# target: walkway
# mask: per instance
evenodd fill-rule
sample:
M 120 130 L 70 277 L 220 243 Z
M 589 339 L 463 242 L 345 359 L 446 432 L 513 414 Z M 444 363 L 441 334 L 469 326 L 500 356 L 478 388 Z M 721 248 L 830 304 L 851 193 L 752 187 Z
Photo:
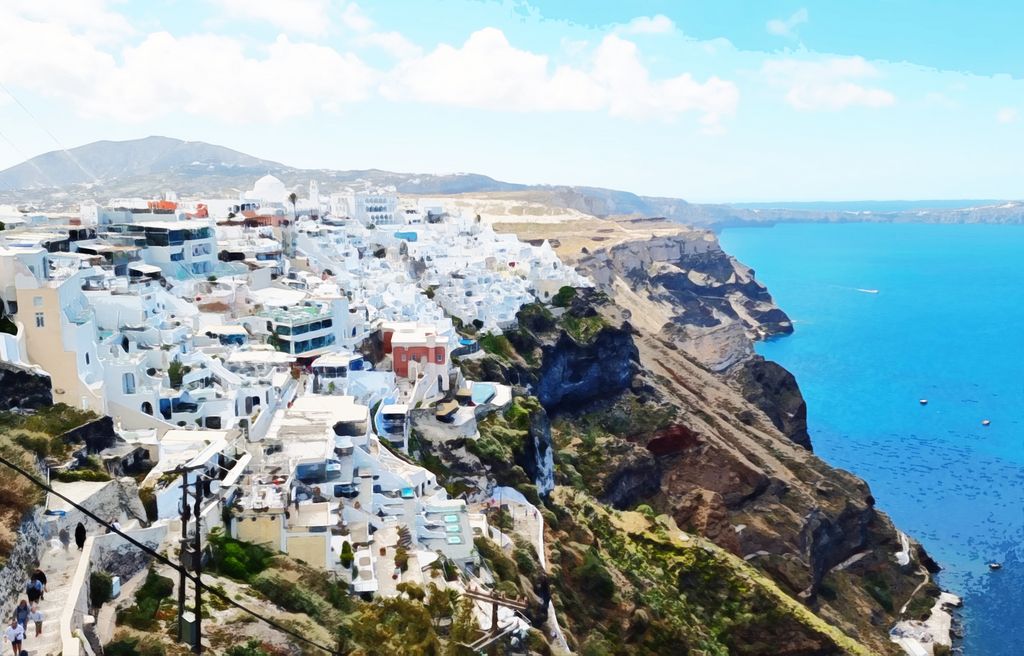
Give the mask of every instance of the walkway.
M 44 615 L 43 630 L 41 637 L 36 638 L 34 625 L 30 621 L 24 648 L 30 656 L 60 656 L 62 649 L 59 627 L 60 617 L 64 609 L 70 583 L 81 554 L 72 542 L 67 553 L 58 545 L 55 551 L 48 543 L 42 556 L 40 569 L 47 575 L 48 582 L 44 600 L 40 602 L 40 609 Z

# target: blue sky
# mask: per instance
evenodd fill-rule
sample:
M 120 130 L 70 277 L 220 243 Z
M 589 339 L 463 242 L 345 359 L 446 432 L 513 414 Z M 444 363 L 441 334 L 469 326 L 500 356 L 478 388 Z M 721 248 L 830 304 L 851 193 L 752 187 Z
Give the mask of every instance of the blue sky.
M 950 198 L 1021 198 L 1024 96 L 1024 43 L 1018 38 L 1024 7 L 994 2 L 909 1 L 787 2 L 587 2 L 575 0 L 485 2 L 480 0 L 353 2 L 334 0 L 75 0 L 6 0 L 0 4 L 0 39 L 9 55 L 0 59 L 0 169 L 55 147 L 157 134 L 213 142 L 297 166 L 437 172 L 473 171 L 516 182 L 593 185 L 703 201 L 832 200 Z

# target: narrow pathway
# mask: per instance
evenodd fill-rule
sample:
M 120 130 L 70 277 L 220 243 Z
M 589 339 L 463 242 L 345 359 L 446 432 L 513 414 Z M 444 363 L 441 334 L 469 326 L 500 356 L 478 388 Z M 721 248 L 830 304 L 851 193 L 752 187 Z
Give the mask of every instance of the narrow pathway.
M 47 591 L 44 599 L 38 604 L 44 616 L 42 635 L 36 638 L 34 623 L 29 622 L 24 648 L 30 656 L 58 656 L 63 653 L 59 627 L 60 618 L 64 609 L 72 577 L 77 567 L 81 554 L 73 543 L 66 552 L 58 545 L 54 551 L 48 544 L 41 560 L 40 567 L 47 577 Z

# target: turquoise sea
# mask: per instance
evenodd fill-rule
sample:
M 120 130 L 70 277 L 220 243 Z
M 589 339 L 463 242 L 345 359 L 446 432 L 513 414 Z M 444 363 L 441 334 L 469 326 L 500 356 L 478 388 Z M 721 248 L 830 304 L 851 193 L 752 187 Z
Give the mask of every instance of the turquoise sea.
M 788 224 L 765 228 L 726 229 L 720 237 L 725 250 L 751 266 L 795 324 L 795 334 L 758 345 L 759 352 L 794 372 L 808 404 L 810 433 L 816 453 L 830 463 L 858 474 L 869 483 L 879 504 L 901 528 L 922 542 L 944 569 L 938 582 L 963 597 L 964 653 L 970 656 L 1015 656 L 1024 653 L 1024 331 L 1024 226 L 889 224 Z M 1004 563 L 1001 571 L 988 570 L 990 560 Z

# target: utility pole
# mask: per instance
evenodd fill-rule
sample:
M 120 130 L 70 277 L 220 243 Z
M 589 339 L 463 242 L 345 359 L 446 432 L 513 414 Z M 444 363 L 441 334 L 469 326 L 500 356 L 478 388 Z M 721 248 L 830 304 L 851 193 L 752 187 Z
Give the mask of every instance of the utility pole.
M 194 511 L 195 523 L 194 546 L 195 580 L 195 629 L 196 635 L 192 650 L 196 654 L 202 654 L 202 634 L 201 630 L 202 616 L 202 584 L 201 580 L 202 568 L 201 529 L 201 519 L 200 515 L 202 503 L 204 496 L 203 491 L 204 475 L 200 474 L 196 476 L 195 487 L 195 502 Z
M 181 536 L 179 550 L 180 555 L 184 556 L 186 548 L 188 525 L 191 513 L 188 501 L 188 470 L 182 470 L 182 474 L 181 530 Z M 186 599 L 186 578 L 185 567 L 180 567 L 179 572 L 178 595 L 178 643 L 185 640 L 184 626 L 184 615 Z

